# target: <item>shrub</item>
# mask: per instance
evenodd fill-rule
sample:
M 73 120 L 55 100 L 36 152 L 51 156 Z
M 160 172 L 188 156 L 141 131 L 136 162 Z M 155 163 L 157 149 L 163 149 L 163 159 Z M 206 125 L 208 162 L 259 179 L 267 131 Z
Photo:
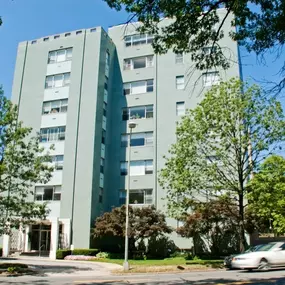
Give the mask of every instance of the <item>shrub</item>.
M 8 273 L 15 273 L 16 272 L 18 268 L 16 267 L 8 267 L 7 270 Z
M 135 260 L 146 260 L 147 257 L 146 256 L 144 251 L 136 251 L 132 253 L 132 258 Z
M 109 253 L 109 258 L 112 259 L 124 259 L 124 253 Z
M 95 255 L 99 253 L 99 249 L 75 249 L 72 251 L 72 255 L 77 255 L 92 256 L 97 256 Z
M 185 260 L 192 260 L 197 256 L 192 257 L 194 256 L 190 253 L 187 253 L 186 257 L 185 255 Z
M 109 253 L 105 252 L 100 252 L 96 254 L 97 259 L 98 258 L 100 258 L 104 259 L 109 258 L 110 254 L 109 256 Z
M 71 250 L 64 249 L 62 250 L 57 250 L 56 255 L 56 259 L 64 259 L 66 256 L 71 255 Z
M 172 240 L 165 236 L 161 236 L 159 237 L 154 237 L 150 238 L 148 243 L 147 258 L 150 259 L 157 259 L 155 258 L 162 259 L 167 258 L 176 251 L 177 251 L 177 248 Z
M 171 258 L 180 257 L 187 259 L 189 256 L 190 255 L 191 257 L 191 253 L 184 251 L 183 251 L 179 250 L 181 251 L 176 251 L 170 255 Z
M 125 237 L 114 236 L 110 236 L 106 235 L 106 236 L 98 238 L 95 238 L 93 241 L 93 246 L 99 249 L 100 249 L 101 252 L 107 252 L 117 254 L 123 254 L 124 252 Z

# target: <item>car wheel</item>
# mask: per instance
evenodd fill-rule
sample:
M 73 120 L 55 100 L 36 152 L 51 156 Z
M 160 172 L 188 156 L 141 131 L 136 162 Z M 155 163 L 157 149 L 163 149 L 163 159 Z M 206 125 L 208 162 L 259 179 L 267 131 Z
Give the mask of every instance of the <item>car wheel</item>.
M 270 267 L 268 261 L 264 258 L 263 257 L 260 261 L 258 268 L 258 270 L 262 270 L 264 271 L 269 269 Z

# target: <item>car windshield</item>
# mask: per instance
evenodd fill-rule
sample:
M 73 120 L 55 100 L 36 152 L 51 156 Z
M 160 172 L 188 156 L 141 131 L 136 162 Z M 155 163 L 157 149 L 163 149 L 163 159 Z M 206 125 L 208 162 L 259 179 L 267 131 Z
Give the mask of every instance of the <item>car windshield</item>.
M 266 244 L 256 249 L 256 251 L 268 251 L 272 249 L 276 244 L 277 243 L 268 243 L 270 244 Z
M 249 248 L 249 249 L 244 252 L 247 253 L 253 252 L 258 250 L 259 248 L 264 246 L 264 244 L 260 244 L 262 245 L 253 246 Z

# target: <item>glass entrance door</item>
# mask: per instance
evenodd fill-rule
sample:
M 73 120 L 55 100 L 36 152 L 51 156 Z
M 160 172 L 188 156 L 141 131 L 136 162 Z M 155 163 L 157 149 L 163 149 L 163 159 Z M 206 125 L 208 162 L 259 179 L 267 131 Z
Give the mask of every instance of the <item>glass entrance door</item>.
M 43 251 L 50 251 L 50 247 L 51 231 L 49 230 L 42 230 L 40 236 L 41 236 L 40 245 L 40 249 L 38 250 Z
M 31 250 L 38 251 L 50 251 L 51 231 L 51 225 L 34 225 L 33 224 L 30 238 L 31 244 Z

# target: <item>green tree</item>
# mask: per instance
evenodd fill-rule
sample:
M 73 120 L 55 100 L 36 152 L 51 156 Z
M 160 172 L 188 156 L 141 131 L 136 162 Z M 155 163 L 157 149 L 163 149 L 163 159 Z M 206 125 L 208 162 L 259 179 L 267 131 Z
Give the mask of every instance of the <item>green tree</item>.
M 228 82 L 222 82 L 219 86 L 215 86 L 208 91 L 199 105 L 193 110 L 189 110 L 178 125 L 176 133 L 178 141 L 170 148 L 165 167 L 161 170 L 159 181 L 163 188 L 167 190 L 168 207 L 171 216 L 179 219 L 190 212 L 193 202 L 211 201 L 220 197 L 226 197 L 230 199 L 229 207 L 238 205 L 237 217 L 239 228 L 240 247 L 242 251 L 246 245 L 245 234 L 244 216 L 246 205 L 245 200 L 247 191 L 246 184 L 251 174 L 259 164 L 265 153 L 271 153 L 282 144 L 285 137 L 285 123 L 283 111 L 280 103 L 274 98 L 267 98 L 257 86 L 247 86 L 237 79 L 232 79 Z
M 135 243 L 143 242 L 144 239 L 149 239 L 153 237 L 163 236 L 164 234 L 172 232 L 172 229 L 166 224 L 165 216 L 162 212 L 158 211 L 153 207 L 129 207 L 129 218 L 130 232 L 129 236 L 130 240 L 130 250 L 132 251 L 136 250 Z M 115 237 L 119 237 L 123 238 L 125 235 L 125 221 L 126 217 L 125 212 L 125 205 L 117 208 L 113 208 L 111 212 L 106 212 L 101 216 L 96 219 L 93 234 L 95 238 Z
M 219 40 L 225 37 L 225 30 L 229 33 L 230 37 L 241 45 L 245 46 L 248 51 L 252 51 L 259 55 L 263 55 L 266 51 L 270 50 L 275 52 L 277 56 L 281 53 L 279 48 L 284 45 L 285 31 L 284 23 L 285 13 L 285 2 L 281 0 L 170 0 L 104 0 L 110 7 L 119 10 L 124 9 L 131 14 L 130 21 L 134 19 L 144 23 L 137 31 L 144 33 L 145 32 L 155 35 L 153 46 L 156 53 L 164 53 L 171 48 L 176 52 L 191 52 L 192 60 L 196 62 L 197 69 L 207 69 L 217 66 L 221 66 L 225 68 L 229 66 L 228 56 L 224 57 L 228 49 L 219 46 Z M 173 22 L 166 27 L 161 28 L 161 17 L 172 18 Z M 201 53 L 201 49 L 208 46 L 213 47 L 211 54 L 205 54 Z M 279 88 L 284 87 L 285 83 L 285 79 L 280 82 Z M 219 8 L 225 7 L 226 11 L 223 14 Z M 233 28 L 229 29 L 229 23 Z M 285 66 L 281 71 L 283 73 Z
M 249 208 L 258 216 L 266 220 L 271 222 L 273 227 L 273 231 L 278 234 L 285 234 L 285 161 L 284 157 L 276 155 L 272 155 L 265 160 L 261 165 L 259 171 L 255 174 L 253 179 L 249 182 L 249 192 L 248 196 L 249 202 Z
M 31 200 L 31 196 L 33 193 L 32 189 L 35 183 L 46 183 L 50 179 L 53 168 L 50 166 L 51 158 L 48 154 L 44 154 L 37 137 L 31 137 L 32 128 L 23 127 L 23 123 L 18 121 L 18 116 L 17 107 L 10 102 L 4 95 L 2 87 L 0 85 L 0 235 L 10 230 L 7 226 L 8 221 L 11 227 L 19 226 L 20 223 L 24 224 L 29 222 L 34 219 L 43 218 L 47 212 L 45 205 L 41 205 L 36 203 Z

